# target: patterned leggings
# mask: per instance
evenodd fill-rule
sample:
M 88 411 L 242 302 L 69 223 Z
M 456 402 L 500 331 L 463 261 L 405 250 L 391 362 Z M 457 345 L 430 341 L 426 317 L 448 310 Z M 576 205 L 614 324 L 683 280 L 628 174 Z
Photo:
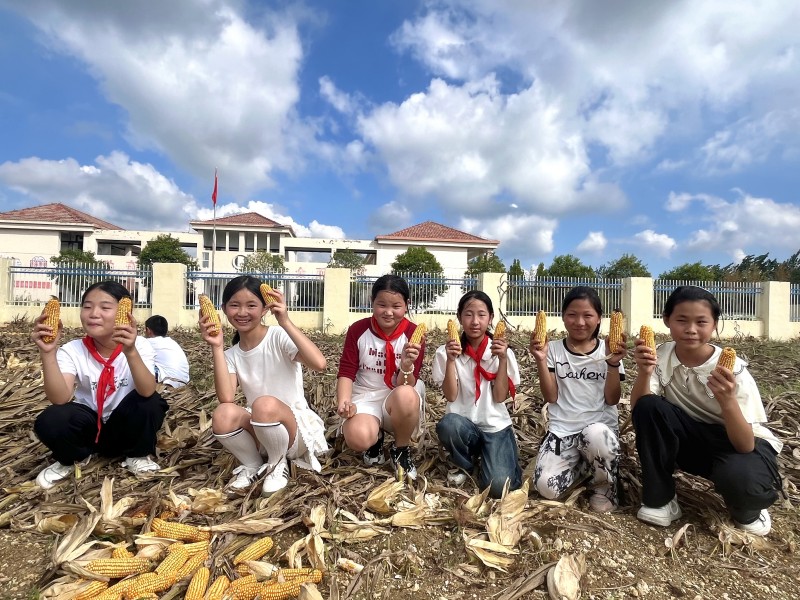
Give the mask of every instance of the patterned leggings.
M 608 496 L 612 502 L 617 503 L 617 483 L 620 450 L 618 432 L 601 423 L 592 423 L 578 433 L 560 438 L 549 431 L 541 443 L 534 475 L 534 485 L 541 496 L 550 499 L 558 498 L 576 483 L 591 475 L 593 485 Z

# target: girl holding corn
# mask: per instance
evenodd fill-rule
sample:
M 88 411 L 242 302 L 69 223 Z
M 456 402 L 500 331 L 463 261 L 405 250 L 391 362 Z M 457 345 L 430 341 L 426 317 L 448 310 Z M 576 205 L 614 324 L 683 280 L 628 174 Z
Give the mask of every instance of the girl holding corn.
M 515 395 L 515 386 L 521 382 L 516 359 L 499 325 L 494 336 L 487 331 L 494 317 L 492 300 L 484 292 L 474 290 L 462 295 L 456 313 L 464 333 L 459 336 L 455 322 L 449 322 L 449 341 L 437 349 L 434 359 L 432 372 L 433 380 L 442 387 L 447 404 L 445 414 L 436 427 L 438 438 L 457 468 L 447 473 L 448 483 L 461 486 L 476 465 L 480 464 L 479 485 L 481 489 L 488 487 L 491 498 L 501 498 L 506 481 L 511 491 L 521 487 L 521 471 L 518 461 L 518 448 L 505 400 Z
M 410 295 L 409 286 L 402 277 L 395 275 L 383 275 L 376 280 L 372 288 L 372 316 L 353 323 L 348 329 L 338 371 L 337 392 L 337 413 L 343 420 L 342 429 L 346 444 L 354 450 L 363 452 L 363 460 L 368 465 L 383 464 L 384 430 L 393 433 L 394 441 L 390 449 L 390 459 L 399 478 L 403 473 L 413 480 L 418 474 L 410 453 L 409 442 L 418 426 L 425 395 L 425 385 L 419 378 L 424 355 L 424 339 L 415 340 L 424 330 L 424 326 L 411 323 L 406 317 Z
M 225 350 L 216 310 L 201 310 L 200 325 L 203 338 L 212 349 L 215 388 L 219 403 L 212 416 L 212 435 L 240 462 L 228 487 L 232 491 L 246 491 L 263 471 L 267 473 L 262 486 L 262 494 L 269 495 L 287 486 L 289 473 L 287 458 L 301 467 L 320 472 L 321 466 L 317 457 L 327 451 L 323 421 L 310 407 L 304 395 L 302 365 L 317 371 L 325 370 L 326 360 L 319 349 L 290 319 L 282 293 L 272 289 L 255 277 L 245 275 L 231 279 L 223 290 L 223 312 L 236 331 L 229 349 Z M 235 402 L 236 387 L 241 385 L 247 404 L 246 409 Z M 266 326 L 261 321 L 269 310 L 279 325 Z
M 31 337 L 38 348 L 41 356 L 45 395 L 52 404 L 37 417 L 33 428 L 40 441 L 52 451 L 55 462 L 38 473 L 37 482 L 45 490 L 72 474 L 75 463 L 87 461 L 93 453 L 111 457 L 125 456 L 124 466 L 134 473 L 156 471 L 160 466 L 148 457 L 155 454 L 156 437 L 169 405 L 157 394 L 154 372 L 154 353 L 146 339 L 137 335 L 136 323 L 131 313 L 130 293 L 116 281 L 101 281 L 90 286 L 82 296 L 80 318 L 86 336 L 58 347 L 62 329 L 59 321 L 49 322 L 46 310 L 36 321 Z
M 536 363 L 542 395 L 548 403 L 548 432 L 541 443 L 534 474 L 534 485 L 543 498 L 554 499 L 562 496 L 576 483 L 591 475 L 592 494 L 589 500 L 590 508 L 597 512 L 610 512 L 618 506 L 617 488 L 620 447 L 617 405 L 621 396 L 621 380 L 625 379 L 622 361 L 627 352 L 624 335 L 612 344 L 608 339 L 604 343 L 598 338 L 602 313 L 602 303 L 596 291 L 592 287 L 578 286 L 568 292 L 562 304 L 562 316 L 567 333 L 565 338 L 548 343 L 545 330 L 543 336 L 531 335 L 530 350 Z
M 631 393 L 632 420 L 636 431 L 636 443 L 642 469 L 642 505 L 637 515 L 641 521 L 665 527 L 683 516 L 675 492 L 673 473 L 676 467 L 711 480 L 722 497 L 736 526 L 754 535 L 764 536 L 770 532 L 771 520 L 767 509 L 777 499 L 781 484 L 776 457 L 783 445 L 764 424 L 767 419 L 758 388 L 742 359 L 736 357 L 732 349 L 724 350 L 709 343 L 722 312 L 719 303 L 709 291 L 695 286 L 679 286 L 664 303 L 663 318 L 673 340 L 656 347 L 639 338 L 635 342 L 634 358 L 639 369 Z

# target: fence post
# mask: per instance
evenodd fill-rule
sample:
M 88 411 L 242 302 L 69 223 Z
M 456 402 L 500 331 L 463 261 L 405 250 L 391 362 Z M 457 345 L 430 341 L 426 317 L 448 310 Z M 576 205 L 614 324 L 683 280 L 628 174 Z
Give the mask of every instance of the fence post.
M 653 324 L 654 304 L 654 279 L 647 277 L 632 277 L 623 279 L 622 302 L 622 309 L 625 316 L 625 331 L 627 335 L 637 334 L 640 326 L 645 324 L 649 325 Z M 608 307 L 609 314 L 612 307 Z
M 151 316 L 157 314 L 165 317 L 171 329 L 181 325 L 181 317 L 184 312 L 183 308 L 186 301 L 186 285 L 185 285 L 187 269 L 186 265 L 179 263 L 153 263 L 152 268 L 152 301 Z
M 324 284 L 322 330 L 326 333 L 342 333 L 350 326 L 350 292 L 351 270 L 344 268 L 326 268 L 323 277 Z
M 762 282 L 762 299 L 759 316 L 763 324 L 763 336 L 770 340 L 785 340 L 791 338 L 790 329 L 790 321 L 791 317 L 790 310 L 791 305 L 790 290 L 791 282 L 775 281 Z
M 0 306 L 5 306 L 10 304 L 13 299 L 13 292 L 11 289 L 10 267 L 12 263 L 10 259 L 6 258 L 0 258 Z
M 499 320 L 501 314 L 505 314 L 507 302 L 507 294 L 503 294 L 502 299 L 499 291 L 502 279 L 507 276 L 505 273 L 482 272 L 477 275 L 477 289 L 487 294 L 491 300 L 493 305 L 495 317 L 495 325 Z

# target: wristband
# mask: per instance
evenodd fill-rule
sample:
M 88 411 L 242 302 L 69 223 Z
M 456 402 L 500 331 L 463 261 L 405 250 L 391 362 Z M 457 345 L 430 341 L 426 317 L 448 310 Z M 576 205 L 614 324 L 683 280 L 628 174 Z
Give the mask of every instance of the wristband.
M 400 372 L 403 376 L 403 384 L 405 385 L 409 385 L 408 381 L 408 377 L 414 374 L 413 367 L 412 369 L 408 371 L 403 371 L 400 367 Z
M 605 361 L 608 366 L 612 368 L 618 368 L 620 367 L 620 363 L 613 364 L 607 360 Z

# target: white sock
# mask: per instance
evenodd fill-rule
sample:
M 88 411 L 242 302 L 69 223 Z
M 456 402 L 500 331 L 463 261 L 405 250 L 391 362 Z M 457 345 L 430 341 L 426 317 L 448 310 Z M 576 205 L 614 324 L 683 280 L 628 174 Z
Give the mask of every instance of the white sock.
M 260 423 L 251 421 L 256 437 L 258 441 L 267 453 L 269 464 L 274 466 L 287 456 L 289 441 L 289 433 L 285 426 L 281 423 Z
M 224 434 L 213 434 L 216 439 L 232 454 L 236 457 L 241 464 L 249 468 L 259 469 L 263 464 L 263 458 L 259 451 L 255 440 L 248 431 L 241 428 L 232 432 Z

